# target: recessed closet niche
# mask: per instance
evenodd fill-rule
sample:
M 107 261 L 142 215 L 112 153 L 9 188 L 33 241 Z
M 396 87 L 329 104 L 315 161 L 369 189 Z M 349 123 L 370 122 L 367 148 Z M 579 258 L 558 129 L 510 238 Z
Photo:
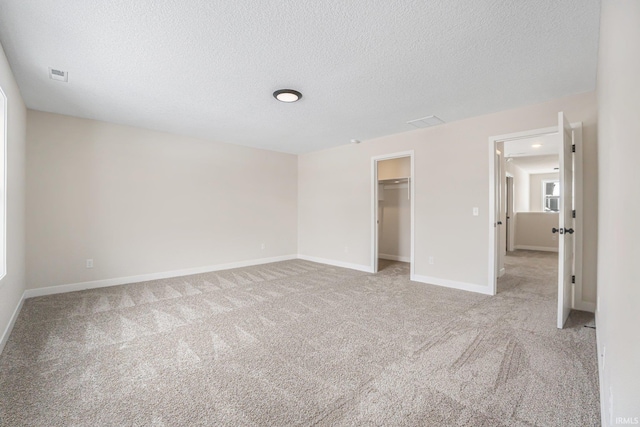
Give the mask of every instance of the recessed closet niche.
M 411 240 L 411 157 L 406 157 L 378 161 L 378 258 L 395 261 L 410 262 Z

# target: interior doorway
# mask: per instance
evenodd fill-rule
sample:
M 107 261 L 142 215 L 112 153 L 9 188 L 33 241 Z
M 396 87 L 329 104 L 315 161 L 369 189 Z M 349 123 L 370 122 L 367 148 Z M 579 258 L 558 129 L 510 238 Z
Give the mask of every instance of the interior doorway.
M 569 124 L 562 113 L 558 113 L 558 126 L 498 136 L 490 138 L 490 204 L 490 236 L 489 283 L 493 285 L 493 295 L 498 292 L 498 278 L 530 262 L 522 271 L 535 271 L 536 261 L 548 271 L 554 270 L 555 279 L 547 282 L 548 286 L 557 287 L 557 327 L 562 328 L 577 297 L 581 300 L 582 282 L 582 222 L 574 219 L 576 210 L 582 211 L 582 156 L 573 155 L 582 149 L 582 123 Z M 528 178 L 522 179 L 524 168 L 542 160 L 545 155 L 548 175 L 538 174 L 525 174 Z M 526 202 L 517 189 L 525 186 L 531 189 Z M 555 165 L 547 158 L 556 155 Z M 554 277 L 546 274 L 537 274 L 541 276 Z M 549 260 L 556 261 L 549 265 Z
M 383 267 L 390 263 L 397 262 L 408 263 L 410 279 L 414 277 L 414 201 L 415 197 L 414 178 L 414 150 L 373 157 L 372 166 L 372 270 L 376 273 Z

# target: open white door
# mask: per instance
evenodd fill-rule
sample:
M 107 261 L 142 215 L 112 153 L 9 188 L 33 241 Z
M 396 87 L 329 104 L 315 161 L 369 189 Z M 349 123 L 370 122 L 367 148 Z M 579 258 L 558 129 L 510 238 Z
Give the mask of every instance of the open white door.
M 559 257 L 558 280 L 558 314 L 557 327 L 562 329 L 569 315 L 572 305 L 572 283 L 574 254 L 573 253 L 574 244 L 573 237 L 573 217 L 572 213 L 573 207 L 573 133 L 570 125 L 562 111 L 558 115 L 558 134 L 560 138 L 559 168 L 560 172 L 559 182 L 560 192 L 559 208 L 560 212 L 559 219 Z

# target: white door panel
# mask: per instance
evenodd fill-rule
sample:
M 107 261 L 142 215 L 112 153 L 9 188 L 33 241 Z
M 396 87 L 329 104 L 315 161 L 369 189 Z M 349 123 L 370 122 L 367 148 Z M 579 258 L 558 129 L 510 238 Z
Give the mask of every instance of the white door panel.
M 572 305 L 572 283 L 574 254 L 573 253 L 573 234 L 574 230 L 572 213 L 573 207 L 573 153 L 572 149 L 573 143 L 573 133 L 570 125 L 562 111 L 558 115 L 558 136 L 560 140 L 560 173 L 559 182 L 560 186 L 559 245 L 558 292 L 558 312 L 557 327 L 562 329 L 569 315 Z

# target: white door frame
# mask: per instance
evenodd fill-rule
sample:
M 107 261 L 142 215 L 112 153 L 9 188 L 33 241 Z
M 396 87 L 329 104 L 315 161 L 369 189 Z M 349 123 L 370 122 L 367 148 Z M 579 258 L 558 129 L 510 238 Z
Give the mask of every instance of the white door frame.
M 575 223 L 575 247 L 574 251 L 575 261 L 574 269 L 576 278 L 574 287 L 572 308 L 594 312 L 596 305 L 582 300 L 583 229 L 583 155 L 582 132 L 582 122 L 571 123 L 571 127 L 574 133 L 574 142 L 576 146 L 576 152 L 574 158 L 574 208 L 577 212 Z M 510 141 L 557 133 L 558 126 L 551 127 L 489 137 L 489 258 L 488 281 L 492 289 L 492 295 L 497 294 L 497 268 L 498 258 L 497 253 L 498 247 L 495 205 L 496 201 L 495 156 L 498 142 Z
M 512 173 L 506 172 L 507 178 L 511 178 L 511 187 L 507 186 L 507 194 L 512 194 L 510 199 L 507 195 L 507 199 L 511 205 L 511 211 L 509 211 L 509 206 L 507 206 L 506 213 L 508 217 L 510 212 L 512 214 L 507 221 L 507 224 L 505 224 L 507 228 L 508 237 L 507 242 L 507 252 L 515 250 L 515 212 L 513 209 L 515 200 L 514 199 L 515 192 L 514 185 L 514 177 Z
M 378 162 L 380 161 L 406 157 L 410 157 L 411 175 L 409 179 L 410 203 L 410 280 L 414 279 L 415 263 L 414 254 L 415 232 L 414 212 L 415 202 L 415 185 L 414 150 L 399 152 L 383 155 L 375 156 L 371 158 L 371 172 L 372 176 L 371 189 L 371 200 L 372 224 L 371 233 L 372 237 L 371 260 L 371 268 L 373 273 L 377 273 L 378 269 L 378 166 Z

